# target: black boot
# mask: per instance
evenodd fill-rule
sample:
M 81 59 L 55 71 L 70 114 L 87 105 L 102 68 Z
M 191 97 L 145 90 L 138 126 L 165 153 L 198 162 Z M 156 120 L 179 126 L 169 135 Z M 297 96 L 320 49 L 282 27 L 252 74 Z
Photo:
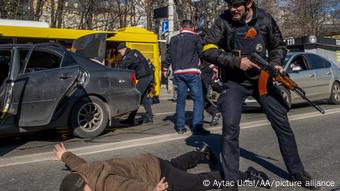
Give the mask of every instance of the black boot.
M 210 131 L 209 131 L 205 129 L 204 129 L 202 125 L 197 125 L 199 126 L 193 127 L 190 128 L 192 132 L 192 135 L 209 135 L 210 133 Z
M 317 190 L 321 188 L 317 186 L 312 184 L 313 180 L 309 173 L 305 172 L 307 171 L 301 171 L 303 172 L 296 173 L 291 175 L 291 180 L 293 181 L 297 181 L 301 182 L 302 187 L 303 187 L 310 190 Z
M 130 126 L 134 126 L 141 125 L 142 124 L 144 119 L 142 118 L 135 119 L 135 118 L 128 117 L 127 119 L 119 121 L 120 123 L 126 125 Z
M 199 152 L 204 153 L 205 157 L 210 163 L 214 165 L 218 163 L 216 162 L 218 162 L 216 157 L 207 143 L 203 142 L 202 142 L 200 147 L 198 149 Z
M 246 180 L 247 180 L 255 182 L 257 186 L 262 187 L 269 189 L 270 189 L 270 185 L 268 176 L 263 172 L 261 171 L 259 171 L 252 167 L 249 167 L 245 172 L 246 176 Z

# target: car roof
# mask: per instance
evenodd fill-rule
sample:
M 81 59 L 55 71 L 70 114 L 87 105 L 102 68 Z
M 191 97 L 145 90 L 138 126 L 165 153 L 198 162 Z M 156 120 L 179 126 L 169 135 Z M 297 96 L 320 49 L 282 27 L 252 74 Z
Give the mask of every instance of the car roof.
M 289 52 L 288 51 L 287 56 L 292 57 L 298 55 L 315 55 L 327 60 L 327 61 L 332 62 L 326 58 L 326 57 L 319 54 L 318 54 L 311 52 Z
M 287 56 L 291 56 L 300 54 L 304 54 L 307 52 L 289 52 L 288 51 Z
M 324 56 L 311 52 L 289 52 L 288 51 L 287 56 L 290 56 L 290 58 L 297 55 L 315 55 L 321 57 L 321 58 L 326 60 L 333 65 L 337 66 L 335 63 Z
M 33 47 L 33 45 L 38 45 L 40 44 L 44 46 L 40 46 L 39 49 L 43 49 L 53 51 L 58 53 L 61 54 L 63 50 L 61 47 L 63 47 L 61 44 L 59 48 L 59 43 L 44 43 L 32 44 L 26 43 L 28 44 L 0 44 L 0 49 L 9 49 L 15 47 L 27 49 L 29 49 Z M 58 46 L 55 46 L 56 45 Z
M 33 44 L 0 44 L 0 48 L 9 48 L 16 47 L 25 48 L 29 48 L 33 46 Z

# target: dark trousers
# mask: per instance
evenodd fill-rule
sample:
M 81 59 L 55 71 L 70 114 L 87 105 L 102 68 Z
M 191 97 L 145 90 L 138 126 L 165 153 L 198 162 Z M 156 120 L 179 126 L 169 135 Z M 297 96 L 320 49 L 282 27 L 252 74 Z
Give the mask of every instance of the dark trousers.
M 149 75 L 149 76 L 142 77 L 142 78 L 138 80 L 138 82 L 136 86 L 137 90 L 140 92 L 141 96 L 141 105 L 142 103 L 144 107 L 146 112 L 145 115 L 145 117 L 147 117 L 151 118 L 153 115 L 151 105 L 147 95 L 148 95 L 149 92 L 151 87 L 151 83 L 153 82 L 153 75 Z M 128 119 L 130 120 L 134 120 L 138 110 L 137 110 L 130 113 Z
M 209 99 L 208 98 L 208 93 L 210 86 L 210 85 L 212 81 L 212 76 L 211 72 L 202 72 L 201 76 L 202 82 L 202 86 L 204 102 L 204 107 L 205 111 L 211 115 L 212 116 L 214 116 L 219 112 L 216 105 Z
M 186 172 L 187 170 L 196 166 L 201 161 L 205 159 L 205 157 L 203 153 L 197 151 L 193 151 L 182 155 L 169 161 L 161 159 L 160 158 L 161 178 L 164 176 L 169 185 L 168 191 L 191 191 L 208 190 L 213 189 L 213 184 L 214 180 L 219 181 L 223 180 L 223 174 L 218 171 L 214 171 L 205 173 L 193 174 Z M 210 186 L 204 186 L 203 183 L 204 180 L 210 180 Z
M 275 132 L 278 139 L 280 150 L 287 168 L 291 174 L 303 171 L 304 168 L 300 159 L 294 135 L 288 120 L 287 113 L 289 109 L 281 94 L 280 90 L 271 83 L 268 82 L 268 95 L 258 97 L 257 85 L 249 86 L 243 86 L 235 82 L 229 81 L 225 86 L 218 100 L 218 106 L 222 114 L 223 118 L 222 147 L 222 164 L 225 174 L 225 179 L 229 181 L 234 181 L 239 179 L 239 161 L 240 153 L 239 144 L 240 122 L 243 103 L 246 97 L 252 95 L 259 103 L 262 107 Z M 262 139 L 267 137 L 258 137 Z

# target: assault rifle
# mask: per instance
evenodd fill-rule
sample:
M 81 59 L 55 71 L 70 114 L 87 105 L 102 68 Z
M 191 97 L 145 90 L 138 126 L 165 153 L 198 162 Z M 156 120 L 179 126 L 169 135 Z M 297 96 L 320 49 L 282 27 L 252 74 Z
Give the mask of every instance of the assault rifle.
M 312 106 L 320 112 L 320 113 L 325 114 L 325 111 L 319 106 L 312 102 L 307 98 L 305 94 L 306 94 L 304 90 L 299 87 L 293 80 L 289 78 L 288 74 L 285 72 L 282 74 L 280 73 L 264 59 L 256 53 L 251 53 L 251 54 L 247 56 L 252 62 L 256 64 L 261 68 L 261 72 L 259 82 L 259 87 L 261 84 L 261 77 L 262 73 L 267 77 L 265 81 L 263 86 L 266 88 L 266 84 L 268 77 L 281 84 L 289 90 L 293 91 L 299 95 L 299 96 L 305 100 Z M 261 88 L 259 88 L 260 90 L 260 96 L 261 94 Z M 266 91 L 266 90 L 267 89 L 263 90 Z

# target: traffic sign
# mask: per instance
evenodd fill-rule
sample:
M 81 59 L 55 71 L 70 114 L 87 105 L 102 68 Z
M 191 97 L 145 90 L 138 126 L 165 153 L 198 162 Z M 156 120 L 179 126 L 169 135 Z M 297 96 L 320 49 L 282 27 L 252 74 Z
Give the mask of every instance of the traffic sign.
M 169 32 L 169 22 L 166 18 L 166 20 L 162 20 L 161 25 L 161 33 L 163 34 Z

